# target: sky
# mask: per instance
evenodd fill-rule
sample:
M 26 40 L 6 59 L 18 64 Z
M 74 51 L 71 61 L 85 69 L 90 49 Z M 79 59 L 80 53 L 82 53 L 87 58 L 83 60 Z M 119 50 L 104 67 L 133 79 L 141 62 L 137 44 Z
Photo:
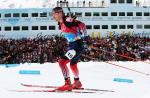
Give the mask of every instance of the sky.
M 48 7 L 55 6 L 57 0 L 0 0 L 0 8 L 4 8 L 2 9 L 7 8 L 35 8 Z M 150 6 L 150 0 L 139 0 L 143 6 L 143 4 Z M 84 0 L 67 0 L 71 2 L 71 1 L 76 2 L 77 1 L 81 1 L 81 2 Z M 91 1 L 96 2 L 101 0 L 90 0 Z M 105 0 L 106 4 L 109 0 Z M 85 0 L 88 2 L 89 0 Z

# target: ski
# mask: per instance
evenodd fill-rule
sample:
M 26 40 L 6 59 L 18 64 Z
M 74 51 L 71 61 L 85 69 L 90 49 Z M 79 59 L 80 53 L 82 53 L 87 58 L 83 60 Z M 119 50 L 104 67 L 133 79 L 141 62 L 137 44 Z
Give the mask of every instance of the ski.
M 98 92 L 88 91 L 74 91 L 76 90 L 69 91 L 65 91 L 51 90 L 9 90 L 7 91 L 16 92 L 45 92 L 58 93 L 96 93 Z M 102 94 L 101 92 L 100 94 Z
M 39 85 L 25 84 L 21 83 L 22 86 L 31 87 L 45 88 L 58 88 L 58 86 L 49 86 Z M 77 90 L 82 90 L 95 91 L 108 92 L 116 92 L 112 90 L 105 90 L 99 89 L 85 88 L 81 88 L 79 89 L 74 89 Z

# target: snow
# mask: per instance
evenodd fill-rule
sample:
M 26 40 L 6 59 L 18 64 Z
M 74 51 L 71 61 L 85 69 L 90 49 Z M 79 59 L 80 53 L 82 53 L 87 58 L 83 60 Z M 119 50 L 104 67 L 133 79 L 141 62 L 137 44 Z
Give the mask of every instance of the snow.
M 20 85 L 20 83 L 33 84 L 44 85 L 59 86 L 63 84 L 64 82 L 58 63 L 46 63 L 42 64 L 34 63 L 30 64 L 26 63 L 24 64 L 20 64 L 20 66 L 6 68 L 5 66 L 0 66 L 0 97 L 3 98 L 19 98 L 17 97 L 24 98 L 30 97 L 37 98 L 48 98 L 52 97 L 53 98 L 64 98 L 68 97 L 73 98 L 82 98 L 86 96 L 86 98 L 138 98 L 150 98 L 150 90 L 149 92 L 150 84 L 150 76 L 148 76 L 144 74 L 129 70 L 103 62 L 80 62 L 78 65 L 80 72 L 80 78 L 83 84 L 83 87 L 89 88 L 114 90 L 116 92 L 105 92 L 90 94 L 85 93 L 87 94 L 80 93 L 82 94 L 72 93 L 58 93 L 38 92 L 12 92 L 8 90 L 23 90 L 42 89 L 46 89 L 44 88 L 34 88 L 24 87 Z M 150 72 L 150 67 L 148 63 L 140 62 L 109 62 L 115 64 L 139 71 L 141 72 L 148 73 Z M 39 75 L 19 74 L 20 69 L 21 70 L 40 70 L 41 74 Z M 119 82 L 113 81 L 114 78 L 129 79 L 133 80 L 133 83 L 123 82 Z M 73 75 L 71 74 L 72 83 L 73 81 Z M 68 66 L 69 68 L 69 63 Z
M 52 7 L 56 6 L 56 4 L 57 0 L 4 0 L 0 0 L 0 8 L 4 9 L 13 8 L 46 8 L 44 7 L 48 8 L 46 7 Z M 142 4 L 140 5 L 145 5 L 150 6 L 150 1 L 149 0 L 138 0 Z M 66 0 L 70 2 L 75 2 L 80 1 L 81 2 L 85 0 Z M 96 2 L 99 0 L 88 0 L 87 3 L 89 1 Z M 108 1 L 110 0 L 105 0 L 106 3 L 110 2 Z M 136 0 L 133 0 L 135 1 L 133 2 L 138 1 Z M 59 1 L 61 0 L 58 0 Z

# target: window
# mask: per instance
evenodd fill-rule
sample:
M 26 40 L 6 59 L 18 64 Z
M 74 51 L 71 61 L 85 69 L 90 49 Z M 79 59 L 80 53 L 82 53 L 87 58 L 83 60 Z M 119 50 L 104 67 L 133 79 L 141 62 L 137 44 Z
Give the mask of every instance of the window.
M 111 25 L 111 29 L 117 29 L 119 27 L 116 25 Z
M 75 12 L 75 15 L 78 17 L 82 17 L 82 12 Z
M 119 12 L 119 16 L 125 16 L 125 12 Z
M 38 17 L 38 13 L 32 13 L 32 17 Z
M 133 25 L 127 25 L 127 29 L 133 29 L 134 28 Z
M 143 27 L 143 25 L 136 25 L 137 30 L 138 29 L 142 29 Z
M 127 16 L 133 16 L 133 12 L 127 12 Z
M 38 26 L 32 26 L 32 30 L 38 30 Z
M 0 17 L 1 19 L 1 15 L 0 13 Z
M 100 29 L 100 25 L 94 25 L 94 29 Z
M 40 17 L 47 17 L 47 13 L 45 12 L 41 13 L 40 12 Z
M 11 27 L 10 26 L 6 26 L 8 27 L 5 27 L 5 31 L 11 31 Z
M 108 25 L 102 25 L 102 29 L 108 29 Z
M 8 13 L 3 16 L 7 17 L 11 17 L 11 13 Z
M 47 26 L 40 26 L 40 30 L 47 30 Z
M 127 3 L 133 3 L 133 0 L 127 0 Z
M 1 28 L 0 26 L 0 30 L 1 32 Z
M 94 11 L 93 16 L 100 16 L 100 13 L 99 12 L 95 12 Z
M 117 12 L 111 12 L 111 16 L 117 16 Z
M 150 25 L 144 25 L 144 29 L 150 29 Z
M 150 16 L 150 13 L 148 12 L 144 12 L 144 16 Z
M 24 17 L 28 17 L 28 13 L 22 13 L 22 15 L 20 16 Z
M 28 26 L 22 26 L 22 30 L 28 30 L 29 29 Z
M 117 3 L 117 0 L 111 0 L 111 3 Z
M 13 13 L 13 17 L 20 17 L 20 14 L 18 13 Z
M 14 26 L 13 29 L 15 31 L 19 31 L 20 29 L 20 27 L 18 26 Z
M 102 12 L 102 16 L 108 16 L 108 13 L 106 12 Z
M 55 30 L 55 26 L 49 26 L 49 30 Z
M 91 12 L 85 12 L 85 16 L 91 16 Z
M 119 25 L 119 29 L 125 29 L 127 27 L 124 25 Z
M 117 2 L 121 3 L 125 3 L 125 0 L 120 0 Z
M 142 12 L 136 12 L 136 16 L 142 16 Z
M 87 30 L 88 29 L 92 29 L 92 26 L 90 25 L 86 25 Z

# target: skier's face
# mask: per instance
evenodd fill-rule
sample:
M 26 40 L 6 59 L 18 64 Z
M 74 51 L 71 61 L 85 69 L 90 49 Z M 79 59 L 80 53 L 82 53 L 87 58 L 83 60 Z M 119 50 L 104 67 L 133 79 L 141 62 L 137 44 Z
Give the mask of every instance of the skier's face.
M 53 13 L 52 14 L 54 19 L 58 22 L 62 22 L 63 13 L 61 12 L 55 12 Z

